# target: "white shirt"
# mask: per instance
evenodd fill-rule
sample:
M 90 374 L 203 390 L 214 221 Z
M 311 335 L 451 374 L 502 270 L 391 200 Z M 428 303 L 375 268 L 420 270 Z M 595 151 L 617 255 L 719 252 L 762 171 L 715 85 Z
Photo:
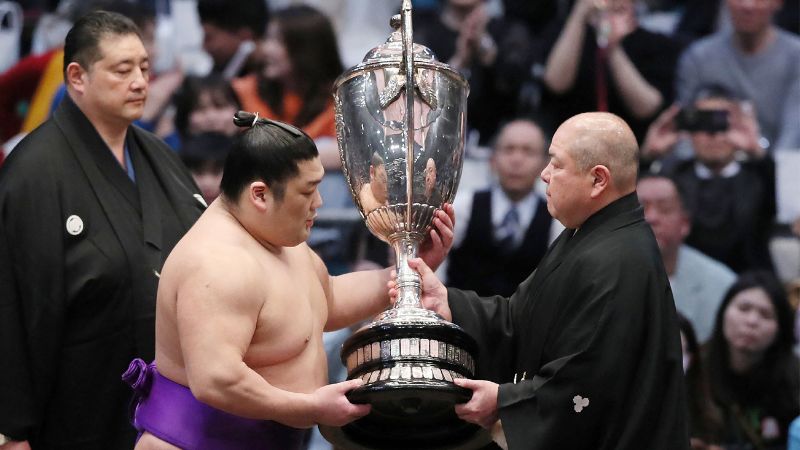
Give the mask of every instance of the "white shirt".
M 491 221 L 494 229 L 500 226 L 509 210 L 516 205 L 518 213 L 520 228 L 517 240 L 521 242 L 538 208 L 539 201 L 544 201 L 532 190 L 527 196 L 515 204 L 511 201 L 498 184 L 494 183 L 491 187 Z M 456 210 L 457 219 L 454 234 L 453 248 L 459 247 L 465 238 L 472 212 L 472 204 L 474 197 L 474 191 L 468 195 L 459 196 L 456 200 L 454 206 Z M 547 242 L 552 243 L 564 228 L 559 222 L 553 220 Z

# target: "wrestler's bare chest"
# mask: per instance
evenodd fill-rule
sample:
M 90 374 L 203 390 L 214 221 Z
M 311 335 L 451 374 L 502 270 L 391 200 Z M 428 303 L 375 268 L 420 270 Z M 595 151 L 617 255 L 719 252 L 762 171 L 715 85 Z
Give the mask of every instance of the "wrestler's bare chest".
M 318 276 L 311 265 L 306 263 L 307 259 L 301 255 L 289 255 L 286 261 L 280 261 L 276 264 L 267 264 L 267 272 L 262 280 L 264 303 L 259 313 L 252 341 L 245 355 L 245 363 L 259 372 L 274 383 L 279 382 L 275 378 L 286 378 L 285 383 L 293 382 L 287 374 L 297 373 L 307 379 L 310 370 L 324 362 L 325 356 L 321 338 L 327 314 L 325 294 Z

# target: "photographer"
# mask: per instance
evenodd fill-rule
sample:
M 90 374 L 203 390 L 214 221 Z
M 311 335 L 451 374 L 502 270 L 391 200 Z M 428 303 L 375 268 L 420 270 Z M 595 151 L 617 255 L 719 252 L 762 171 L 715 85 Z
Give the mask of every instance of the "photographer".
M 749 104 L 716 85 L 699 89 L 690 107 L 672 106 L 662 113 L 649 128 L 642 149 L 642 158 L 651 160 L 651 170 L 664 172 L 672 177 L 684 196 L 687 208 L 692 218 L 691 231 L 685 242 L 727 265 L 737 273 L 750 269 L 773 269 L 767 244 L 776 210 L 774 160 L 759 143 L 760 136 L 758 123 Z M 660 165 L 671 158 L 684 135 L 688 135 L 693 155 L 690 159 L 676 163 L 670 168 Z

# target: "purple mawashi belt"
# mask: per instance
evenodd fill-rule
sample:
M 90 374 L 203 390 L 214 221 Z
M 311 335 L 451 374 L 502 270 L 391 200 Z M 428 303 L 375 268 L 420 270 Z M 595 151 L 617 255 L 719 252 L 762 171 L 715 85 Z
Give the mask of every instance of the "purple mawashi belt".
M 223 450 L 246 449 L 282 450 L 303 449 L 309 430 L 292 428 L 272 421 L 257 420 L 239 417 L 217 409 L 198 401 L 187 387 L 174 382 L 166 378 L 159 373 L 154 362 L 149 364 L 138 358 L 133 360 L 122 378 L 134 389 L 135 395 L 134 402 L 135 407 L 133 421 L 135 427 L 141 433 L 146 431 L 160 439 L 187 450 Z

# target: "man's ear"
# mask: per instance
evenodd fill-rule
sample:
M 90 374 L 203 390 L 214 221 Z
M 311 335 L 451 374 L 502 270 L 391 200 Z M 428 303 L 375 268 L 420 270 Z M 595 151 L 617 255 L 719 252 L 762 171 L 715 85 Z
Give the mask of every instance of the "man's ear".
M 597 198 L 605 191 L 610 188 L 612 180 L 609 169 L 603 165 L 597 165 L 590 169 L 590 174 L 593 178 L 592 185 L 591 198 Z
M 65 82 L 67 86 L 71 86 L 74 90 L 82 94 L 84 93 L 85 87 L 85 77 L 86 71 L 76 62 L 72 62 L 68 64 L 65 73 Z
M 684 239 L 690 234 L 691 228 L 691 222 L 689 218 L 685 213 L 682 217 L 680 226 L 680 230 L 681 238 Z
M 267 184 L 262 181 L 253 181 L 248 188 L 248 198 L 251 203 L 258 210 L 263 212 L 270 208 L 272 201 L 272 194 Z

